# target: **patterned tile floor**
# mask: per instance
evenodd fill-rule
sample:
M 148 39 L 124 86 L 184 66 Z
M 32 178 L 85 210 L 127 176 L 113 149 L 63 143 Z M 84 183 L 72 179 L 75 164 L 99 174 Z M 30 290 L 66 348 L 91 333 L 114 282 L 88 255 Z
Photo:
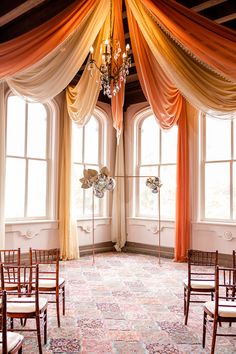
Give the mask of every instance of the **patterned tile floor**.
M 187 274 L 187 265 L 162 258 L 160 266 L 157 258 L 152 256 L 122 253 L 105 253 L 96 255 L 94 267 L 91 257 L 84 257 L 79 260 L 61 263 L 61 275 L 66 278 L 66 316 L 62 318 L 62 327 L 57 329 L 55 306 L 49 303 L 48 330 L 48 343 L 43 349 L 45 354 L 59 353 L 76 354 L 148 354 L 184 354 L 182 353 L 201 354 L 210 352 L 211 336 L 207 333 L 207 346 L 204 351 L 201 346 L 202 322 L 203 313 L 201 304 L 191 304 L 188 326 L 184 326 L 183 309 L 183 291 L 182 280 Z M 236 339 L 224 337 L 217 337 L 216 354 L 227 354 L 236 353 Z M 37 345 L 35 333 L 25 334 L 23 352 L 29 354 L 37 353 Z M 230 330 L 228 325 L 224 324 L 222 331 Z M 236 329 L 234 324 L 231 330 Z

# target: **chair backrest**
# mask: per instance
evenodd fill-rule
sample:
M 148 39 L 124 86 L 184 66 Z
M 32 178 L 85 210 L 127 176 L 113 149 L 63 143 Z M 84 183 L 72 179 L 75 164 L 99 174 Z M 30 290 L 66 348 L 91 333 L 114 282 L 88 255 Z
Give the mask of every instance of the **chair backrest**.
M 207 281 L 213 281 L 215 277 L 215 269 L 211 269 L 214 268 L 217 264 L 218 266 L 218 251 L 212 252 L 203 251 L 197 250 L 188 250 L 188 279 L 189 285 L 193 280 L 198 281 L 196 280 Z
M 222 308 L 226 313 L 228 308 L 230 307 L 229 311 L 232 312 L 232 308 L 236 309 L 236 297 L 235 299 L 236 291 L 236 268 L 225 268 L 217 266 L 216 265 L 215 274 L 215 313 L 217 317 L 218 315 L 219 304 Z
M 57 249 L 34 249 L 30 248 L 29 253 L 30 251 L 30 264 L 32 265 L 37 264 L 40 266 L 39 269 L 39 279 L 51 279 L 51 280 L 55 279 L 57 284 L 58 284 L 59 278 L 59 262 L 60 250 L 56 248 Z
M 10 249 L 0 250 L 0 263 L 8 264 L 17 265 L 19 266 L 21 262 L 21 255 L 20 248 L 16 249 Z
M 5 290 L 10 293 L 10 289 L 14 286 L 12 285 L 17 284 L 18 291 L 13 294 L 20 296 L 24 294 L 29 295 L 35 295 L 36 298 L 38 298 L 38 286 L 39 272 L 38 265 L 28 266 L 15 266 L 11 265 L 1 264 L 1 278 L 2 290 Z M 10 295 L 13 295 L 12 291 Z
M 1 353 L 3 354 L 7 354 L 7 325 L 6 306 L 6 291 L 0 291 L 1 308 L 0 315 L 0 329 L 2 336 L 0 339 L 0 344 L 2 347 Z
M 232 263 L 232 267 L 235 268 L 236 268 L 236 253 L 234 249 L 233 251 L 233 253 L 232 258 L 233 256 Z

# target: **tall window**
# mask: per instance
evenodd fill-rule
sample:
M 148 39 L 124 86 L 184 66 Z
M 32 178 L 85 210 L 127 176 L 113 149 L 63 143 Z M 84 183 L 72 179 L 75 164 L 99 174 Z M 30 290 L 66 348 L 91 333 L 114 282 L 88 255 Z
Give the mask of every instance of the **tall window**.
M 202 192 L 201 219 L 209 219 L 231 221 L 235 222 L 236 218 L 236 119 L 232 120 L 215 119 L 207 115 L 203 121 L 203 133 L 202 156 Z
M 6 195 L 5 211 L 6 219 L 14 219 L 18 220 L 25 219 L 44 219 L 52 217 L 52 211 L 50 207 L 51 199 L 51 191 L 49 191 L 51 172 L 52 149 L 50 144 L 52 131 L 52 123 L 49 108 L 41 103 L 27 103 L 17 96 L 9 95 L 7 101 L 7 114 L 6 163 Z
M 80 127 L 75 123 L 73 123 L 72 128 L 73 172 L 73 207 L 74 213 L 77 218 L 91 216 L 92 212 L 92 203 L 93 199 L 92 194 L 92 188 L 86 190 L 81 188 L 80 178 L 83 178 L 83 169 L 94 169 L 98 171 L 105 164 L 103 144 L 104 140 L 104 131 L 102 121 L 100 117 L 96 115 L 93 115 L 84 127 Z M 106 197 L 100 199 L 96 197 L 94 199 L 94 211 L 96 216 L 104 216 L 106 204 Z
M 161 215 L 162 219 L 175 219 L 175 205 L 176 183 L 176 169 L 177 135 L 177 128 L 174 127 L 167 131 L 161 130 L 154 116 L 151 114 L 137 122 L 137 144 L 136 169 L 137 175 L 144 176 L 159 176 L 163 185 L 161 188 Z M 137 190 L 135 203 L 136 207 L 136 215 L 146 217 L 157 217 L 158 213 L 158 198 L 157 194 L 152 194 L 150 190 L 145 186 L 146 178 L 138 178 L 136 185 Z

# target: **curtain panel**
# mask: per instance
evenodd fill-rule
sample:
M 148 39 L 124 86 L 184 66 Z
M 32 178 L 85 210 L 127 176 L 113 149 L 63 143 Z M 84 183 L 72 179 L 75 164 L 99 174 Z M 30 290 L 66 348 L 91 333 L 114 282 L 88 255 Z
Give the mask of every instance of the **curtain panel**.
M 83 1 L 76 2 L 54 17 L 40 26 L 24 34 L 4 43 L 0 43 L 0 79 L 10 77 L 23 70 L 28 68 L 36 63 L 69 38 L 72 33 L 78 29 L 99 3 L 99 0 L 81 0 Z
M 60 255 L 63 260 L 77 259 L 79 255 L 79 247 L 78 243 L 76 219 L 72 212 L 72 202 L 73 198 L 72 191 L 72 134 L 72 124 L 70 119 L 68 113 L 66 105 L 66 100 L 64 100 L 64 107 L 63 111 L 61 115 L 60 124 L 60 140 L 59 163 L 59 227 L 60 249 Z
M 109 7 L 106 0 L 100 0 L 85 21 L 83 21 L 69 38 L 40 61 L 35 64 L 26 70 L 8 79 L 7 82 L 11 89 L 17 94 L 29 99 L 37 101 L 44 102 L 54 97 L 65 89 L 65 88 L 72 80 L 82 65 L 89 51 L 90 46 L 92 45 L 105 20 L 109 10 Z
M 217 24 L 210 20 L 172 0 L 142 0 L 143 3 L 148 11 L 154 16 L 158 23 L 178 44 L 183 45 L 190 55 L 194 55 L 206 65 L 208 65 L 230 80 L 236 83 L 236 40 L 235 31 Z

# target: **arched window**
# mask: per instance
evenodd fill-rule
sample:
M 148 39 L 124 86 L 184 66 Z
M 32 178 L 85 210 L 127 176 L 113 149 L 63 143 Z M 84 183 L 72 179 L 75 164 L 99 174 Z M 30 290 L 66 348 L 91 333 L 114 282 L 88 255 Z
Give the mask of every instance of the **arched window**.
M 231 222 L 236 222 L 236 118 L 229 120 L 216 119 L 210 116 L 202 117 L 202 133 L 201 156 L 201 214 L 200 216 L 202 220 L 215 220 Z
M 135 146 L 136 152 L 136 169 L 135 173 L 140 176 L 159 176 L 163 185 L 161 188 L 161 219 L 175 219 L 176 174 L 176 164 L 177 142 L 177 128 L 176 126 L 167 131 L 161 129 L 157 121 L 152 113 L 146 113 L 145 115 L 137 116 L 136 127 L 136 142 Z M 135 204 L 135 215 L 138 217 L 157 217 L 158 213 L 158 199 L 157 194 L 153 194 L 146 186 L 146 178 L 138 178 L 136 183 Z
M 95 110 L 95 112 L 84 127 L 79 127 L 76 123 L 72 123 L 72 147 L 73 173 L 72 171 L 73 179 L 73 212 L 77 219 L 84 218 L 92 215 L 92 188 L 88 189 L 82 189 L 79 179 L 83 177 L 83 169 L 93 169 L 99 171 L 106 163 L 106 149 L 105 145 L 106 135 L 106 116 L 99 110 Z M 95 207 L 94 205 L 95 216 L 102 217 L 106 215 L 107 209 L 107 196 L 101 199 L 94 197 Z
M 38 219 L 50 219 L 55 218 L 55 204 L 53 201 L 55 198 L 55 188 L 53 188 L 55 175 L 54 171 L 55 167 L 55 146 L 56 136 L 55 117 L 56 107 L 52 104 L 28 103 L 19 97 L 11 94 L 7 97 L 6 147 L 6 181 L 5 204 L 5 215 L 7 220 Z

